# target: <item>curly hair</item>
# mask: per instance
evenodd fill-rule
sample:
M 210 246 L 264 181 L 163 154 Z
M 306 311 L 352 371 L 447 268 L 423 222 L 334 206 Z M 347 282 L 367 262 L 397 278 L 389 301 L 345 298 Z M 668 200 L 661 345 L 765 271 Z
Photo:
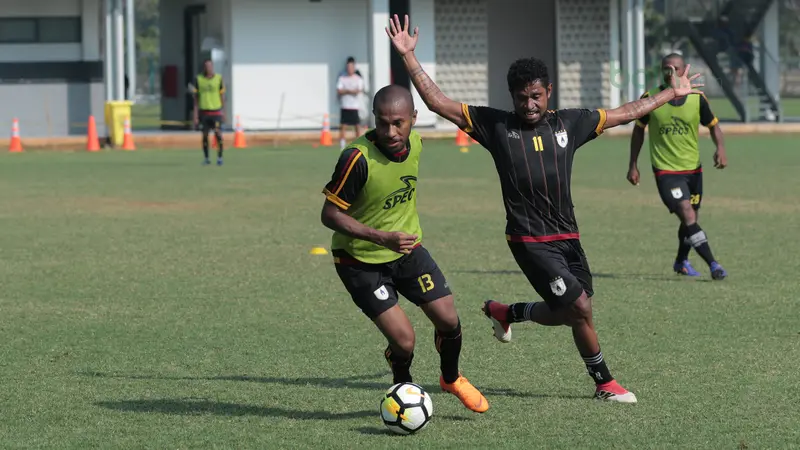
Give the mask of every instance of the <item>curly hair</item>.
M 547 66 L 543 61 L 533 58 L 524 58 L 516 60 L 509 68 L 507 76 L 508 87 L 510 92 L 523 89 L 529 84 L 539 81 L 545 89 L 550 84 Z

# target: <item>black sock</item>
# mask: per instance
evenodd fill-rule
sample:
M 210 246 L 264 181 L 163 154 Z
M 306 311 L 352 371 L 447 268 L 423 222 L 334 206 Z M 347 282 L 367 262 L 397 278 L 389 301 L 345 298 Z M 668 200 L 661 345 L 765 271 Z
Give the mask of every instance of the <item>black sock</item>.
M 218 149 L 217 154 L 218 158 L 222 158 L 223 154 L 223 137 L 221 132 L 216 132 L 215 135 L 217 141 L 217 145 Z
M 209 155 L 209 138 L 207 133 L 204 133 L 203 136 L 202 143 L 203 147 L 203 151 L 205 159 L 208 159 Z
M 687 226 L 687 233 L 686 242 L 694 248 L 696 252 L 700 255 L 709 266 L 715 261 L 709 245 L 707 241 L 707 237 L 704 231 L 700 228 L 699 224 L 695 223 Z
M 462 337 L 460 320 L 457 327 L 450 331 L 443 332 L 439 331 L 435 331 L 435 345 L 440 357 L 440 369 L 445 383 L 451 384 L 457 380 L 459 376 L 459 359 L 462 343 Z
M 681 263 L 687 259 L 692 247 L 685 241 L 688 236 L 688 230 L 685 224 L 681 223 L 678 231 L 678 235 L 679 245 L 676 260 L 677 263 Z
M 589 356 L 582 356 L 584 362 L 586 366 L 588 374 L 598 385 L 607 383 L 613 380 L 609 370 L 603 358 L 602 352 L 601 351 L 596 354 Z
M 410 372 L 410 367 L 414 357 L 413 352 L 409 356 L 401 355 L 392 351 L 391 346 L 388 346 L 385 352 L 385 357 L 393 373 L 393 384 L 402 383 L 409 383 L 413 382 Z
M 509 306 L 509 310 L 507 320 L 508 323 L 522 322 L 531 320 L 531 313 L 538 302 L 530 302 L 526 303 L 515 303 Z

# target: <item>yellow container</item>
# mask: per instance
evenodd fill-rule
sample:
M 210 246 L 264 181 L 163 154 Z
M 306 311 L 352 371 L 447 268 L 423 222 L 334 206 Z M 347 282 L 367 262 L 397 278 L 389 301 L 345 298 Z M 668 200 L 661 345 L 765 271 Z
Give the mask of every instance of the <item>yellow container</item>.
M 105 121 L 109 135 L 110 143 L 116 147 L 123 145 L 124 133 L 124 123 L 125 119 L 130 119 L 131 113 L 131 105 L 134 103 L 130 101 L 113 101 L 105 103 Z

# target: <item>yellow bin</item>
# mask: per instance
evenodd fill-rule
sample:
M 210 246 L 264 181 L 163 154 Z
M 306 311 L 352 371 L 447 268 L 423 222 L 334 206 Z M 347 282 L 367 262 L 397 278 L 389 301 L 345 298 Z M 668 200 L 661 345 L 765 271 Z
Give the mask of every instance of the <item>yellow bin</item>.
M 105 103 L 105 121 L 109 135 L 110 143 L 116 147 L 123 145 L 124 133 L 124 122 L 126 118 L 130 118 L 131 114 L 131 106 L 133 102 L 129 101 L 113 101 Z

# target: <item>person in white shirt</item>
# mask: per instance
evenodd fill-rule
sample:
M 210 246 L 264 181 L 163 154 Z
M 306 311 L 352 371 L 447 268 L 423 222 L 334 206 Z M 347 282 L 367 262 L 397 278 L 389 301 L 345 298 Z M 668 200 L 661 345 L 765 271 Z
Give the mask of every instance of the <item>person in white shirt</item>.
M 345 129 L 348 125 L 354 127 L 356 137 L 360 136 L 361 130 L 359 112 L 361 105 L 361 95 L 365 89 L 363 78 L 356 73 L 355 62 L 348 61 L 346 68 L 346 73 L 339 76 L 337 83 L 337 92 L 339 96 L 341 109 L 340 112 L 340 123 L 339 130 L 340 144 L 343 149 L 346 145 L 345 134 Z

